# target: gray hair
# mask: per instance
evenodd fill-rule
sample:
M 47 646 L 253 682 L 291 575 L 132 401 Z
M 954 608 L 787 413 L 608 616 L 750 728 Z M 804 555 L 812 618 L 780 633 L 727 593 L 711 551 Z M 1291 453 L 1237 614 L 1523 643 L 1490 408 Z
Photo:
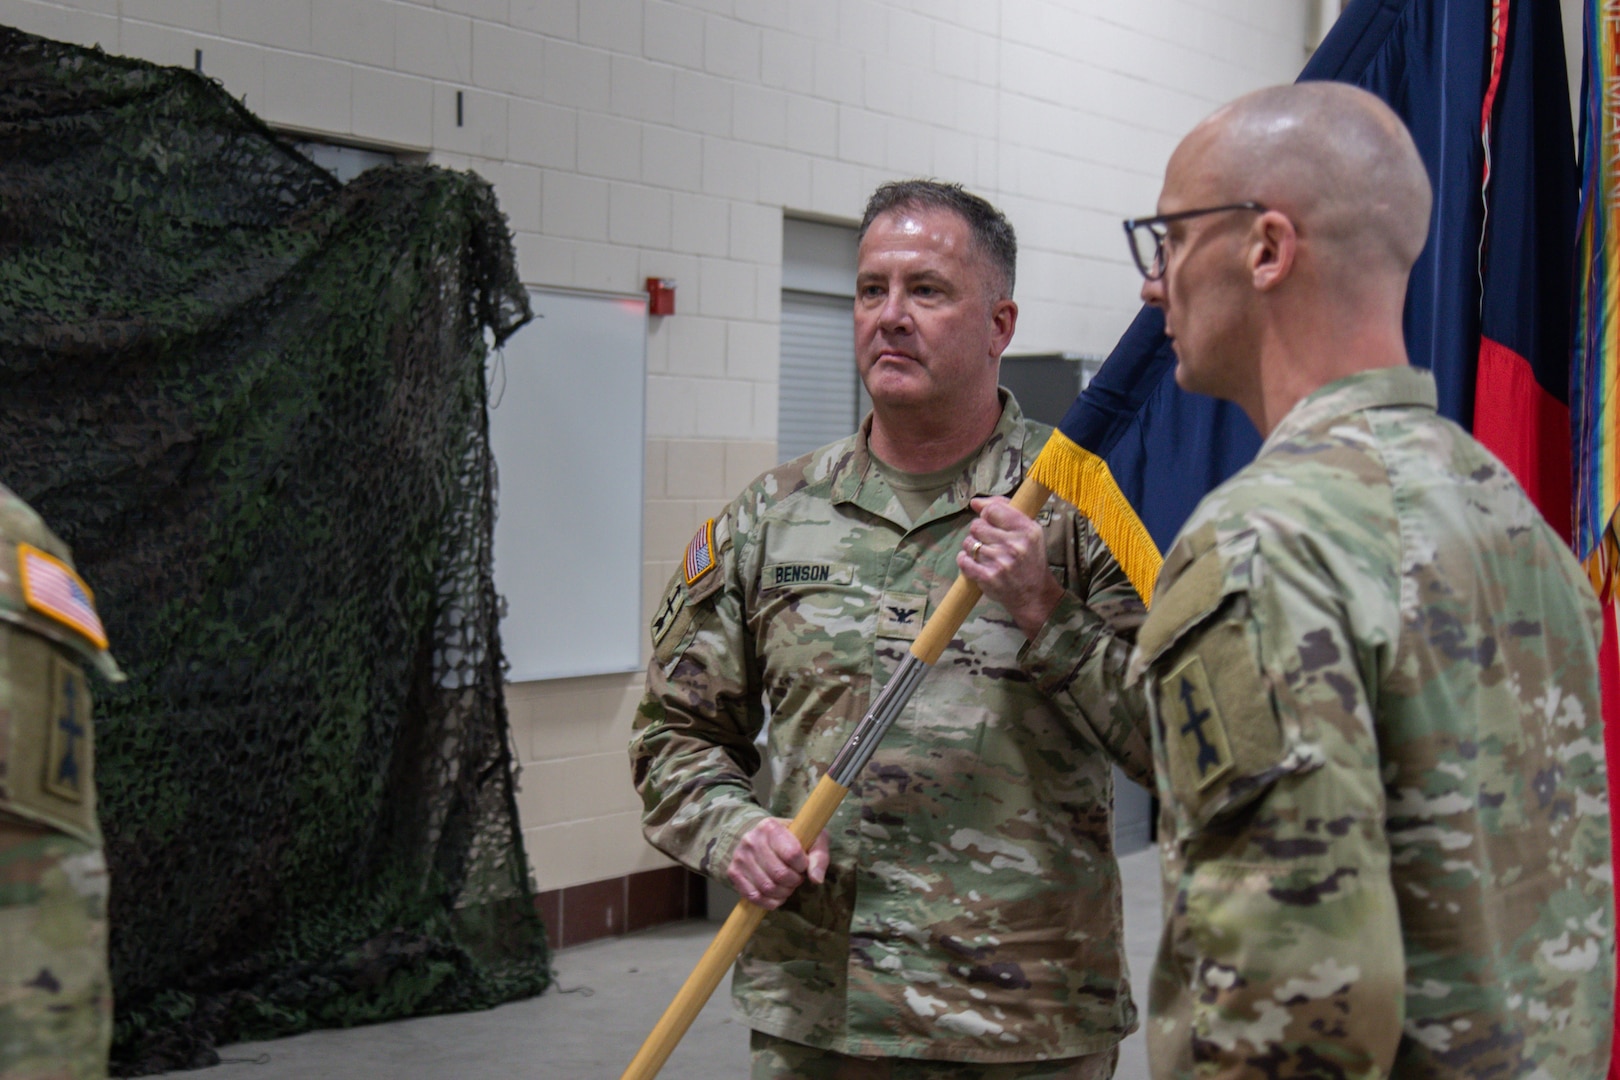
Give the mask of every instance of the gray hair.
M 1000 277 L 1004 297 L 1011 298 L 1013 291 L 1016 271 L 1017 243 L 1014 229 L 1003 214 L 985 199 L 967 191 L 959 184 L 927 179 L 912 179 L 885 183 L 877 188 L 868 201 L 857 239 L 863 240 L 874 219 L 888 212 L 901 209 L 944 209 L 955 213 L 967 223 L 974 242 Z

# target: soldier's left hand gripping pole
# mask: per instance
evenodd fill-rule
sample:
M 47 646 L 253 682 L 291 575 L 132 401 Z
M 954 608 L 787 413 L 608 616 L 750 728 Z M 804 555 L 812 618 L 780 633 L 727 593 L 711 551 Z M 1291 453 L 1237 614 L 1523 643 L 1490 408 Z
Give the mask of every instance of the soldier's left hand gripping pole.
M 960 575 L 934 614 L 928 618 L 901 664 L 863 717 L 791 823 L 790 830 L 806 851 L 826 826 L 863 767 L 928 670 L 937 661 L 982 594 L 979 587 Z M 653 1080 L 764 917 L 765 908 L 741 899 L 624 1072 L 620 1080 Z M 1052 492 L 1036 480 L 1026 478 L 1012 498 L 1012 505 L 1030 518 L 1035 516 Z

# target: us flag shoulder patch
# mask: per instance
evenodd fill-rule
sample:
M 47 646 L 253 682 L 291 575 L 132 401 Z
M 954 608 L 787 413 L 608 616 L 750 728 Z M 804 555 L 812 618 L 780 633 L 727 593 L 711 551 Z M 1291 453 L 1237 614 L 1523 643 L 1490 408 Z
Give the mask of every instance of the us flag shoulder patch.
M 103 626 L 95 610 L 91 591 L 75 571 L 64 562 L 29 544 L 18 544 L 19 577 L 26 602 L 30 608 L 77 631 L 101 649 L 106 649 L 108 642 Z
M 714 519 L 710 518 L 700 528 L 686 548 L 684 563 L 684 575 L 688 589 L 713 569 L 716 563 L 714 549 Z

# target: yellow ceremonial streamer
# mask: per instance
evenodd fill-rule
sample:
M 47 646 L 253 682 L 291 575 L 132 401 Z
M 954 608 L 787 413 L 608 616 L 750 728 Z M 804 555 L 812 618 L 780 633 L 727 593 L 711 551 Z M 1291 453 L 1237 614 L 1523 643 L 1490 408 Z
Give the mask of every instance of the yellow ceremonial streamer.
M 1128 500 L 1118 486 L 1104 460 L 1081 447 L 1059 431 L 1055 431 L 1031 467 L 1028 475 L 1074 506 L 1090 520 L 1146 604 L 1151 604 L 1153 591 L 1163 560 L 1158 548 Z
M 1609 603 L 1614 593 L 1616 570 L 1620 568 L 1620 544 L 1617 544 L 1613 523 L 1601 533 L 1597 546 L 1583 563 L 1591 584 L 1600 601 Z

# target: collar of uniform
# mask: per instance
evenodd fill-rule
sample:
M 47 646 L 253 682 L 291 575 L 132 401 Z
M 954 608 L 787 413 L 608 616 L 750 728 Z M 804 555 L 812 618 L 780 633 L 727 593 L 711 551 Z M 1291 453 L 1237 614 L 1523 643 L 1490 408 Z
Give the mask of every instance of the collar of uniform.
M 1263 444 L 1258 456 L 1262 456 L 1280 443 L 1332 420 L 1370 409 L 1386 407 L 1419 407 L 1434 410 L 1437 406 L 1437 393 L 1433 376 L 1428 370 L 1407 366 L 1399 366 L 1363 371 L 1327 384 L 1304 397 L 1286 414 Z
M 1030 433 L 1023 421 L 1023 414 L 1012 394 L 1004 388 L 998 388 L 1003 412 L 994 431 L 969 465 L 953 493 L 964 508 L 969 498 L 979 495 L 1010 494 L 1022 479 L 1027 467 L 1025 444 Z M 868 445 L 873 416 L 868 414 L 854 437 L 853 450 L 836 462 L 831 483 L 833 503 L 854 503 L 863 509 L 899 524 L 904 523 L 904 514 L 896 495 L 876 465 Z M 913 528 L 944 515 L 931 511 L 912 524 Z

